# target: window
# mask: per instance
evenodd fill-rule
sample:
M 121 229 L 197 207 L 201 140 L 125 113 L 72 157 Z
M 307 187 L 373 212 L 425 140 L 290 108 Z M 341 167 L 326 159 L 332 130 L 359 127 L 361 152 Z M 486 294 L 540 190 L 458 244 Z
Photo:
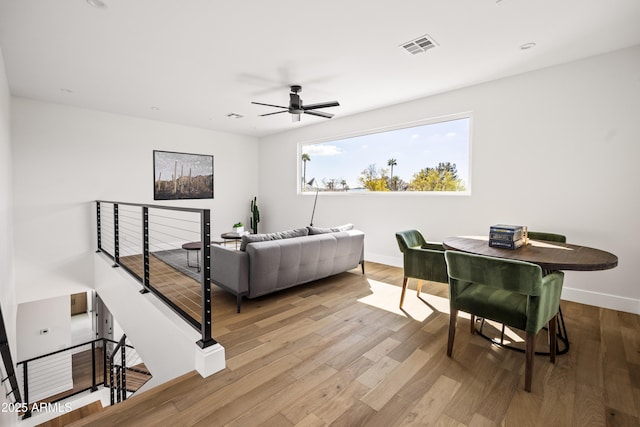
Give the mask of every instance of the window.
M 322 142 L 300 144 L 300 166 L 300 192 L 319 190 L 325 192 L 441 192 L 469 194 L 470 115 L 466 114 L 444 119 L 425 121 L 417 125 L 413 124 L 409 127 L 401 127 Z

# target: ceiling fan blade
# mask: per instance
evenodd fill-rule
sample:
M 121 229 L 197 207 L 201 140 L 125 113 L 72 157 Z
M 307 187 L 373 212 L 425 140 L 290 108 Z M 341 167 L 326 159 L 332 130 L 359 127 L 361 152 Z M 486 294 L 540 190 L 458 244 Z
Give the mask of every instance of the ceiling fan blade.
M 322 109 L 322 108 L 335 107 L 341 105 L 336 101 L 330 101 L 332 102 L 318 103 L 314 104 L 304 105 L 303 109 L 305 110 Z
M 282 110 L 284 111 L 280 111 L 269 113 L 263 114 L 259 116 L 261 117 L 268 116 L 276 114 L 284 113 L 288 111 L 286 110 Z
M 267 106 L 279 108 L 288 109 L 288 107 L 276 105 L 263 103 L 255 102 L 250 102 L 253 104 Z
M 292 122 L 299 122 L 300 120 L 300 114 L 292 114 Z
M 329 113 L 318 111 L 306 111 L 306 109 L 303 113 L 326 118 L 331 118 L 335 115 Z

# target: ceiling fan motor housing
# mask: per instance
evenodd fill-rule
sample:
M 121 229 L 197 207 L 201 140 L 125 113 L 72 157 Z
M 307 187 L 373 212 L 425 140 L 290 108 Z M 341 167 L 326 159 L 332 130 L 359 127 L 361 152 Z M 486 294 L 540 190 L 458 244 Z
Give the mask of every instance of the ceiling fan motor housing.
M 293 114 L 303 114 L 302 100 L 298 94 L 296 93 L 291 93 L 290 96 L 290 101 L 289 112 Z

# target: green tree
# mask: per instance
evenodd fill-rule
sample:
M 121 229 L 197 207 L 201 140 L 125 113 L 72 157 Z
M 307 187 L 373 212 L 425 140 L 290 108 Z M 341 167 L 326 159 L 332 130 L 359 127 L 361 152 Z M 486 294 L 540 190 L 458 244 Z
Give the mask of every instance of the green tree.
M 466 188 L 463 182 L 457 175 L 457 170 L 456 165 L 449 162 L 440 162 L 437 167 L 433 168 L 428 167 L 424 168 L 414 175 L 412 180 L 409 184 L 409 190 L 416 191 L 464 191 Z
M 343 178 L 340 182 L 340 184 L 342 187 L 343 191 L 348 191 L 349 189 L 349 187 L 347 181 L 344 179 Z
M 304 189 L 306 181 L 306 163 L 311 160 L 310 156 L 306 153 L 303 153 L 301 157 L 301 159 L 303 163 L 303 177 L 301 185 L 301 188 Z
M 390 179 L 390 185 L 389 185 L 393 190 L 394 191 L 406 191 L 408 186 L 408 184 L 398 176 L 394 176 L 394 177 Z
M 387 170 L 383 169 L 379 170 L 375 164 L 370 164 L 366 169 L 361 172 L 359 179 L 360 183 L 367 189 L 370 191 L 389 191 L 388 182 L 388 178 L 386 175 Z

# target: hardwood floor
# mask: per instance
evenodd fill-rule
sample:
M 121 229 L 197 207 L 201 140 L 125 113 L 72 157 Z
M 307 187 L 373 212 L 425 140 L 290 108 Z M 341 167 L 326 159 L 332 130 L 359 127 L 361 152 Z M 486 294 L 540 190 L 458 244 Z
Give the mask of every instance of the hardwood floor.
M 366 276 L 355 270 L 279 293 L 244 302 L 241 314 L 235 314 L 235 298 L 221 291 L 214 292 L 214 336 L 226 349 L 227 369 L 204 380 L 195 371 L 72 424 L 98 426 L 128 425 L 143 426 L 171 425 L 178 426 L 358 426 L 433 425 L 452 426 L 527 425 L 552 426 L 636 426 L 640 424 L 640 316 L 563 301 L 562 305 L 572 347 L 566 355 L 559 356 L 554 366 L 543 356 L 535 356 L 532 393 L 524 392 L 524 355 L 491 345 L 479 336 L 469 334 L 469 318 L 459 318 L 452 359 L 446 356 L 448 317 L 447 284 L 426 282 L 419 300 L 415 291 L 407 294 L 403 311 L 398 310 L 403 270 L 368 262 Z
M 190 278 L 151 254 L 149 258 L 149 280 L 152 287 L 159 291 L 200 324 L 202 316 L 201 301 L 201 286 L 199 282 Z M 142 255 L 134 255 L 120 258 L 120 264 L 126 267 L 141 277 L 143 276 L 143 266 Z
M 96 401 L 89 404 L 62 415 L 61 416 L 48 421 L 37 425 L 36 427 L 63 427 L 68 425 L 76 421 L 84 418 L 92 414 L 97 413 L 103 410 L 102 405 L 100 401 Z

